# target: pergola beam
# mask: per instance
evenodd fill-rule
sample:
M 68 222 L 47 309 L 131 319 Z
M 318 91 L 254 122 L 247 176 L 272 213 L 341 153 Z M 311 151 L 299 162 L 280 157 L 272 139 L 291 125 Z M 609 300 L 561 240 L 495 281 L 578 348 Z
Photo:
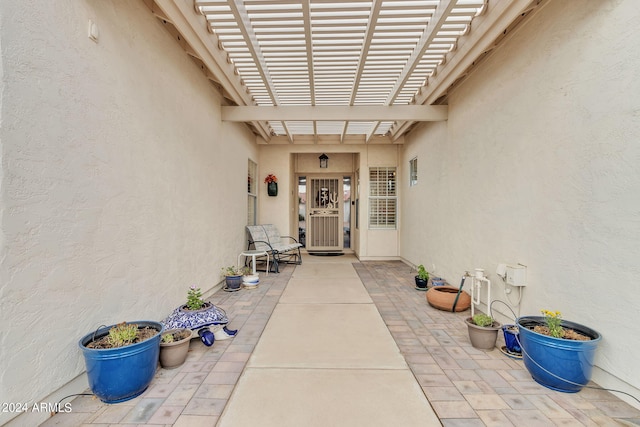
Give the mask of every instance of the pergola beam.
M 258 71 L 264 83 L 269 96 L 274 105 L 278 105 L 279 101 L 277 95 L 274 90 L 274 85 L 264 56 L 262 52 L 244 4 L 241 0 L 227 2 L 236 20 L 236 22 L 246 42 L 247 47 L 252 55 Z
M 313 46 L 313 39 L 311 25 L 310 0 L 304 0 L 302 3 L 302 9 L 304 25 L 305 39 L 305 45 L 307 58 L 308 80 L 311 105 L 316 105 L 315 92 L 316 85 L 315 82 L 314 57 Z M 304 82 L 304 73 L 301 78 Z
M 352 85 L 349 105 L 354 105 L 366 63 L 366 57 L 371 45 L 375 31 L 375 27 L 379 16 L 382 4 L 382 0 L 374 0 L 372 3 L 370 15 L 365 32 L 363 47 L 362 47 L 358 61 L 358 64 L 356 72 Z M 348 128 L 348 120 L 344 125 L 340 139 L 342 142 Z M 367 140 L 371 137 L 367 134 Z M 377 129 L 377 124 L 373 127 Z
M 244 87 L 240 83 L 240 78 L 235 73 L 233 65 L 227 62 L 227 54 L 218 48 L 217 38 L 203 28 L 202 15 L 197 15 L 192 7 L 183 1 L 175 0 L 155 0 L 155 4 L 160 8 L 162 15 L 167 17 L 176 27 L 184 38 L 215 77 L 227 90 L 231 96 L 233 101 L 239 104 L 251 104 L 252 102 Z
M 497 39 L 504 35 L 508 27 L 516 22 L 533 9 L 540 6 L 541 0 L 514 0 L 506 2 L 497 2 L 482 15 L 475 19 L 471 30 L 468 34 L 458 40 L 456 53 L 442 65 L 436 69 L 437 73 L 429 78 L 427 86 L 423 86 L 415 98 L 416 104 L 433 103 L 445 94 L 449 87 L 465 75 L 468 71 L 485 52 L 493 50 Z M 412 125 L 412 121 L 403 121 L 395 124 L 391 130 L 391 136 L 393 140 L 403 136 Z
M 445 121 L 448 117 L 448 105 L 396 105 L 392 106 L 278 106 L 274 107 L 262 106 L 222 106 L 222 120 L 234 122 L 261 121 L 422 121 Z
M 452 0 L 443 0 L 437 7 L 418 43 L 411 56 L 407 62 L 400 76 L 397 80 L 386 101 L 387 105 L 391 105 L 398 96 L 415 69 L 418 65 L 426 50 L 433 41 L 444 24 L 448 15 L 454 7 L 456 2 Z
M 154 7 L 151 8 L 157 16 L 163 16 L 171 22 L 180 33 L 190 47 L 189 52 L 204 64 L 229 95 L 234 102 L 240 105 L 253 103 L 251 96 L 241 82 L 241 78 L 236 75 L 236 71 L 232 64 L 228 64 L 226 52 L 218 49 L 219 42 L 215 36 L 202 27 L 202 18 L 188 1 L 180 0 L 155 0 L 154 4 L 159 10 Z M 253 123 L 256 129 L 262 137 L 268 140 L 270 137 L 266 123 Z

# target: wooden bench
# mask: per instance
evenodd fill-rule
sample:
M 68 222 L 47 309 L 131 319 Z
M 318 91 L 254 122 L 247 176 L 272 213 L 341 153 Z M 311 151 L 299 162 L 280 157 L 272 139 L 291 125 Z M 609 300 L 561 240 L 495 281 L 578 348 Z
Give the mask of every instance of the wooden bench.
M 272 266 L 272 271 L 279 273 L 279 263 L 295 264 L 300 265 L 302 261 L 300 249 L 302 246 L 296 239 L 290 236 L 281 236 L 277 228 L 272 224 L 265 224 L 263 225 L 247 226 L 247 230 L 249 234 L 248 246 L 247 249 L 254 249 L 268 252 L 273 261 Z

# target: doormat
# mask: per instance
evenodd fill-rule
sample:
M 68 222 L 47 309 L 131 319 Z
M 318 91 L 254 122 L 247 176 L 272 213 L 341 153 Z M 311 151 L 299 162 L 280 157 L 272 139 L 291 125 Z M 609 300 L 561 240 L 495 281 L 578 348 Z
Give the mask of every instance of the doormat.
M 318 256 L 341 256 L 345 254 L 342 252 L 308 252 L 309 255 Z

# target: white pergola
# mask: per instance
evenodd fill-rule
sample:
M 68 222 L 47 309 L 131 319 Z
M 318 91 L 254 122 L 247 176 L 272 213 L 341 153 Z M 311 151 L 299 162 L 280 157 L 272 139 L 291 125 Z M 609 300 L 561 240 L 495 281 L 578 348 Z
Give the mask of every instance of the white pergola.
M 395 143 L 417 122 L 447 120 L 446 96 L 451 89 L 545 0 L 293 0 L 144 0 L 151 10 L 167 27 L 173 36 L 223 94 L 228 103 L 222 110 L 222 120 L 246 122 L 260 138 L 260 142 L 314 143 L 321 139 L 342 143 L 346 140 L 367 143 L 372 140 Z

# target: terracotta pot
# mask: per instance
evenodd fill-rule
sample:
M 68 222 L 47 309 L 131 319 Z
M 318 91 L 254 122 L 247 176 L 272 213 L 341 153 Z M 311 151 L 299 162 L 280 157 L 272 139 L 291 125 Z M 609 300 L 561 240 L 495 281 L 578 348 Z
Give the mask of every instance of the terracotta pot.
M 453 305 L 458 293 L 458 288 L 446 285 L 444 286 L 434 286 L 429 289 L 426 294 L 427 302 L 432 306 L 438 309 L 448 311 L 453 311 Z M 466 310 L 470 308 L 471 298 L 467 292 L 461 291 L 456 304 L 455 311 L 458 312 Z
M 166 369 L 173 369 L 178 367 L 183 364 L 186 359 L 189 348 L 191 337 L 192 335 L 191 330 L 184 328 L 173 329 L 163 332 L 164 335 L 180 332 L 184 332 L 185 338 L 168 343 L 160 342 L 160 353 L 159 358 L 161 366 Z

